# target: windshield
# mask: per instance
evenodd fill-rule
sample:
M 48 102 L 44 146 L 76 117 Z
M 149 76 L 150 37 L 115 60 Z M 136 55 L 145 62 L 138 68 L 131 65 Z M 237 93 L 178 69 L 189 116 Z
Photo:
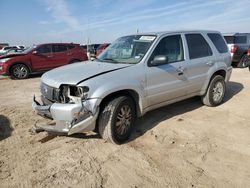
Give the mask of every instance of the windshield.
M 128 36 L 122 37 L 118 39 L 109 46 L 106 51 L 105 51 L 97 57 L 97 60 L 105 62 L 116 63 L 124 63 L 135 64 L 140 62 L 140 61 L 144 56 L 147 52 L 154 40 L 155 40 L 156 36 L 152 35 L 131 35 L 133 36 Z

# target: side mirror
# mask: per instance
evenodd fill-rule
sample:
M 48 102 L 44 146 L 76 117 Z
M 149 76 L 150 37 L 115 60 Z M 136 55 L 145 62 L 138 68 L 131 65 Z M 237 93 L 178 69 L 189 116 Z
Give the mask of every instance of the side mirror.
M 38 55 L 39 54 L 36 50 L 31 53 L 34 55 Z
M 151 65 L 154 66 L 156 66 L 166 64 L 168 63 L 168 57 L 164 55 L 158 55 L 154 57 L 153 61 L 151 61 Z

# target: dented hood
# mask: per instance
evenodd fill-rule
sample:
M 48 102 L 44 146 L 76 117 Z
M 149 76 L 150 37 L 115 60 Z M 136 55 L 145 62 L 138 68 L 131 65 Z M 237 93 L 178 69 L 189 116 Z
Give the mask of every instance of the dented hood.
M 85 62 L 81 62 L 68 65 L 57 68 L 47 72 L 42 76 L 41 81 L 47 85 L 51 86 L 52 87 L 59 88 L 61 84 L 76 85 L 84 81 L 95 77 L 103 74 L 107 74 L 114 71 L 127 67 L 132 65 L 124 64 L 106 63 L 94 61 L 87 61 Z

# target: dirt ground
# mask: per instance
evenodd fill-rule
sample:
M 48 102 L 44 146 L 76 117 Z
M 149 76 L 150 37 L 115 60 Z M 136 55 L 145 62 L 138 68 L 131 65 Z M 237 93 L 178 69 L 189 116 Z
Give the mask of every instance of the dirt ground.
M 147 113 L 142 119 L 138 120 L 135 130 L 129 142 L 119 146 L 104 142 L 97 134 L 78 134 L 71 137 L 50 135 L 44 132 L 33 135 L 28 131 L 34 123 L 42 119 L 33 112 L 31 106 L 31 101 L 34 94 L 39 95 L 39 76 L 19 81 L 0 76 L 0 187 L 248 187 L 250 183 L 250 72 L 246 69 L 234 69 L 231 80 L 228 84 L 225 103 L 220 106 L 214 108 L 203 106 L 198 98 L 193 98 Z

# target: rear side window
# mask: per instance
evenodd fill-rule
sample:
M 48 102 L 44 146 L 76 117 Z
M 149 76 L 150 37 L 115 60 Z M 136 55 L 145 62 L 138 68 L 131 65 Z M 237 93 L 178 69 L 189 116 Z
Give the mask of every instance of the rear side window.
M 247 41 L 247 37 L 245 36 L 235 36 L 235 43 L 238 44 L 245 44 Z
M 67 47 L 68 46 L 59 44 L 57 45 L 53 45 L 52 49 L 53 47 L 53 52 L 56 52 L 54 53 L 58 52 L 62 52 L 67 51 Z
M 171 63 L 180 61 L 184 60 L 184 56 L 182 40 L 180 35 L 174 35 L 172 36 L 168 36 L 162 39 L 157 46 L 151 58 L 152 60 L 155 56 L 160 55 L 164 55 L 168 57 L 168 62 Z
M 72 49 L 76 46 L 73 45 L 68 45 L 68 49 Z
M 247 43 L 247 37 L 245 36 L 224 36 L 225 39 L 228 44 L 243 44 Z
M 192 59 L 205 57 L 210 56 L 212 55 L 212 51 L 209 45 L 202 35 L 200 34 L 185 34 L 188 46 L 189 52 L 189 58 Z
M 224 41 L 221 35 L 217 33 L 209 33 L 208 36 L 211 40 L 215 46 L 216 48 L 219 52 L 220 53 L 224 53 L 228 52 L 228 50 L 227 46 Z

